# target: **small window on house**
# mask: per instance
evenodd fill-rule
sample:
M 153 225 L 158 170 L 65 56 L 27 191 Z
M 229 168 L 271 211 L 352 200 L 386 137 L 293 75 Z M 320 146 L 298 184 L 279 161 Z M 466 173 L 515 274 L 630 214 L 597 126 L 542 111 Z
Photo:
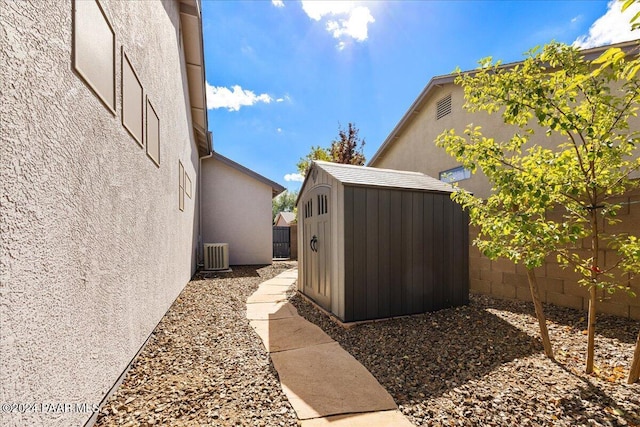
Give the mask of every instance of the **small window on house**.
M 437 120 L 451 113 L 451 93 L 444 98 L 438 101 L 437 103 L 436 118 Z
M 185 172 L 183 164 L 179 160 L 179 169 L 178 173 L 179 179 L 179 209 L 180 211 L 184 211 L 184 207 L 185 185 Z
M 75 0 L 73 6 L 74 13 L 73 26 L 73 66 L 75 70 L 89 86 L 108 109 L 115 115 L 115 101 L 116 97 L 115 90 L 115 33 L 101 5 L 97 0 L 85 1 Z
M 188 174 L 185 171 L 185 193 L 187 197 L 191 198 L 192 196 L 192 182 Z
M 158 167 L 160 166 L 160 125 L 158 115 L 147 97 L 147 109 L 146 113 L 147 121 L 147 154 Z
M 143 114 L 144 102 L 142 85 L 128 57 L 122 48 L 122 121 L 123 125 L 141 147 L 143 144 L 143 131 L 144 123 Z
M 439 179 L 444 182 L 452 183 L 471 178 L 471 171 L 461 166 L 458 167 L 453 168 L 439 173 Z

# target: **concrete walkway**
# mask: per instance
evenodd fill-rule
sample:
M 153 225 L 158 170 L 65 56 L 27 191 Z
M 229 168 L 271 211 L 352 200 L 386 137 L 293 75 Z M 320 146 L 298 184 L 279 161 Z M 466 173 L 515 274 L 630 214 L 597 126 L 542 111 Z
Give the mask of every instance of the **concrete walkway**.
M 285 293 L 295 285 L 298 271 L 293 268 L 261 284 L 256 292 L 247 299 L 247 316 L 252 327 L 261 338 L 276 368 L 283 389 L 303 427 L 329 426 L 336 427 L 353 426 L 408 427 L 413 425 L 397 410 L 397 406 L 390 395 L 377 381 L 369 371 L 317 326 L 305 320 L 287 300 Z

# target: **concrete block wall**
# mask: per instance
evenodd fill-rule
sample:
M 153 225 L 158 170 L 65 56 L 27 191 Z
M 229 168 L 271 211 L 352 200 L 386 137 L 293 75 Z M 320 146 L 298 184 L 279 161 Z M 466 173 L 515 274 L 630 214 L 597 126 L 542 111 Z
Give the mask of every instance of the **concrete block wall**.
M 491 260 L 484 256 L 480 252 L 472 243 L 477 236 L 477 230 L 472 227 L 470 231 L 470 242 L 469 259 L 470 289 L 472 293 L 486 294 L 501 298 L 531 301 L 531 297 L 525 267 L 514 263 L 506 259 Z M 550 255 L 542 266 L 535 270 L 538 282 L 542 302 L 583 310 L 588 310 L 588 289 L 578 284 L 580 277 L 571 267 L 563 268 L 558 264 L 555 256 Z M 625 273 L 621 275 L 617 272 L 622 284 L 635 292 L 635 298 L 621 290 L 611 294 L 599 290 L 600 301 L 597 305 L 598 312 L 636 319 L 640 319 L 640 277 L 631 277 Z M 602 224 L 605 233 L 614 233 L 626 232 L 640 237 L 640 191 L 635 191 L 618 200 L 624 204 L 617 215 L 620 222 L 612 225 L 606 223 Z M 618 260 L 617 253 L 604 247 L 600 255 L 605 267 L 614 266 Z M 590 245 L 590 241 L 582 241 L 582 247 L 586 250 Z M 559 215 L 559 212 L 554 212 L 550 215 Z

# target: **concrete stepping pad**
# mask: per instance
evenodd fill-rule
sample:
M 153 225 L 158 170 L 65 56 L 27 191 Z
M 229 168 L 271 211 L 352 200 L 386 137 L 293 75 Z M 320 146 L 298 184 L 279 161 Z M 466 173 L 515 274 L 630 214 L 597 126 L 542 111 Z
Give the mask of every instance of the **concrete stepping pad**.
M 307 321 L 300 316 L 274 320 L 254 320 L 249 323 L 252 327 L 261 338 L 267 351 L 271 353 L 334 342 L 321 328 Z
M 258 287 L 258 289 L 254 292 L 254 296 L 256 294 L 284 294 L 291 289 L 291 286 L 288 287 L 275 285 L 263 284 Z
M 266 285 L 281 286 L 285 286 L 287 287 L 292 285 L 297 280 L 295 280 L 291 278 L 282 278 L 276 277 L 261 283 Z
M 288 318 L 298 316 L 297 311 L 294 306 L 287 302 L 279 302 L 275 303 L 271 302 L 272 303 L 252 303 L 246 304 L 247 310 L 247 319 L 252 320 L 267 320 Z
M 286 292 L 275 294 L 261 294 L 256 292 L 247 298 L 247 304 L 260 303 L 272 303 L 283 302 L 287 300 L 286 296 Z
M 276 278 L 290 278 L 297 279 L 298 277 L 298 273 L 297 269 L 293 269 L 291 270 L 287 270 L 277 275 Z
M 371 373 L 337 343 L 333 342 L 294 350 L 283 351 L 271 354 L 271 358 L 280 378 L 283 390 L 297 414 L 298 418 L 302 420 L 339 414 L 393 410 L 398 408 L 389 394 L 378 382 Z
M 373 426 L 378 427 L 413 427 L 414 425 L 405 418 L 403 414 L 398 411 L 383 411 L 379 412 L 330 416 L 325 418 L 318 418 L 300 421 L 300 427 L 369 427 Z

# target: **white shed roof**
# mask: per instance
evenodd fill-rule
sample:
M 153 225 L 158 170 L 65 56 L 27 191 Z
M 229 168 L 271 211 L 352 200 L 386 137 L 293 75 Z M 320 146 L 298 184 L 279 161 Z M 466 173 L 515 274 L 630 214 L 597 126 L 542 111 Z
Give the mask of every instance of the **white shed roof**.
M 343 184 L 349 185 L 382 187 L 400 189 L 411 189 L 450 193 L 455 192 L 455 188 L 449 184 L 422 173 L 369 167 L 334 163 L 321 161 L 314 161 L 315 166 L 325 171 Z

